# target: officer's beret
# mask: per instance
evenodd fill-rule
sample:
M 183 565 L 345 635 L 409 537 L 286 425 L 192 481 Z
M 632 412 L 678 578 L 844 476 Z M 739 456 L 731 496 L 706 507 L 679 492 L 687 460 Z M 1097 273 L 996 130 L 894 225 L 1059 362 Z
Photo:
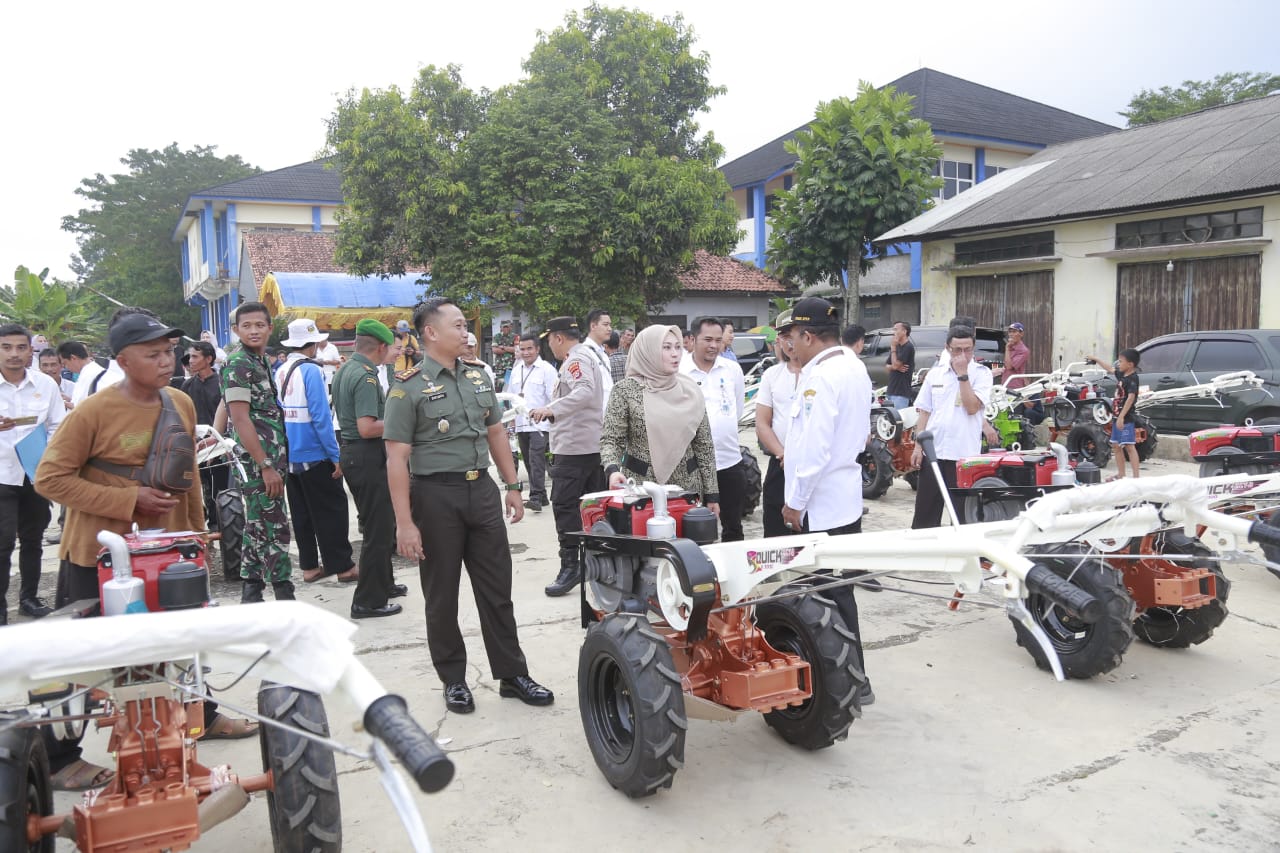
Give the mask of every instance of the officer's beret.
M 383 343 L 390 345 L 394 343 L 394 336 L 391 330 L 383 323 L 375 319 L 370 318 L 366 318 L 357 322 L 355 330 L 357 335 L 364 335 L 376 338 Z
M 564 332 L 572 330 L 578 330 L 579 326 L 575 318 L 566 316 L 551 319 L 542 335 L 544 337 L 551 333 L 558 332 Z

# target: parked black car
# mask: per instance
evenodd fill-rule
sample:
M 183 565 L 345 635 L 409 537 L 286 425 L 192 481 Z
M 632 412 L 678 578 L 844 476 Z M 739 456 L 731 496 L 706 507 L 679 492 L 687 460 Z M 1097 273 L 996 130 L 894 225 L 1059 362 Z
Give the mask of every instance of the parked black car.
M 1263 388 L 1223 396 L 1220 402 L 1211 397 L 1156 404 L 1144 409 L 1144 413 L 1155 422 L 1161 431 L 1182 434 L 1226 424 L 1243 425 L 1246 420 L 1280 419 L 1280 329 L 1184 332 L 1161 336 L 1140 344 L 1139 385 L 1156 391 L 1198 384 L 1221 374 L 1249 369 L 1264 380 Z
M 866 366 L 874 389 L 887 384 L 889 371 L 886 363 L 889 356 L 893 334 L 893 328 L 882 328 L 867 333 L 865 347 L 860 357 Z M 915 346 L 915 363 L 916 371 L 933 366 L 944 349 L 948 327 L 944 325 L 925 325 L 912 328 L 911 339 Z M 1003 364 L 1005 344 L 1005 330 L 979 327 L 976 330 L 976 359 L 989 367 Z
M 772 356 L 772 349 L 763 334 L 757 333 L 735 333 L 732 345 L 732 349 L 744 374 L 748 374 L 762 359 Z

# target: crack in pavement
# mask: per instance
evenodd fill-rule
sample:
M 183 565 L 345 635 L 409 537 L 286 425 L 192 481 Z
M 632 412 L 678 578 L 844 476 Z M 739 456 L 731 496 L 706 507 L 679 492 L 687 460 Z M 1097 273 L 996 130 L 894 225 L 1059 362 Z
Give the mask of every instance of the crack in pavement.
M 425 638 L 412 642 L 407 642 L 379 645 L 364 646 L 357 649 L 353 652 L 354 655 L 359 656 L 377 652 L 406 650 L 422 648 L 425 644 Z
M 1231 615 L 1233 618 L 1240 620 L 1269 629 L 1280 629 L 1280 626 L 1247 617 L 1233 611 Z

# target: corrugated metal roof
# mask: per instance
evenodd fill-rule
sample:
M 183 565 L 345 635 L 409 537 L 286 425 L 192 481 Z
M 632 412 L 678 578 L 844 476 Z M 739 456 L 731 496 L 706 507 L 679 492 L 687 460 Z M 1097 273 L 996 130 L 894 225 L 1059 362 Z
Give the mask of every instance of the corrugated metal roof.
M 998 180 L 1034 167 L 1039 170 L 1023 179 L 1005 182 L 975 202 L 964 198 L 974 190 L 962 193 L 877 239 L 899 241 L 1013 227 L 1055 220 L 1097 217 L 1280 190 L 1280 96 L 1271 96 L 1216 107 L 1154 124 L 1049 147 L 1013 169 L 998 175 Z

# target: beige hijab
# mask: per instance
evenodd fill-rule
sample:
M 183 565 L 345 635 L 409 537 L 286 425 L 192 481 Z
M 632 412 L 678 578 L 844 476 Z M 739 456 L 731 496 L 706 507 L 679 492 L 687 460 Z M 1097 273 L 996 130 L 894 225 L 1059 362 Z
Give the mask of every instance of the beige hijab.
M 639 382 L 643 387 L 644 417 L 651 458 L 652 472 L 657 483 L 665 484 L 690 445 L 706 413 L 704 397 L 697 383 L 687 375 L 666 373 L 662 365 L 662 345 L 670 337 L 680 347 L 682 339 L 681 331 L 675 326 L 652 325 L 641 330 L 634 339 L 627 358 L 626 376 Z

